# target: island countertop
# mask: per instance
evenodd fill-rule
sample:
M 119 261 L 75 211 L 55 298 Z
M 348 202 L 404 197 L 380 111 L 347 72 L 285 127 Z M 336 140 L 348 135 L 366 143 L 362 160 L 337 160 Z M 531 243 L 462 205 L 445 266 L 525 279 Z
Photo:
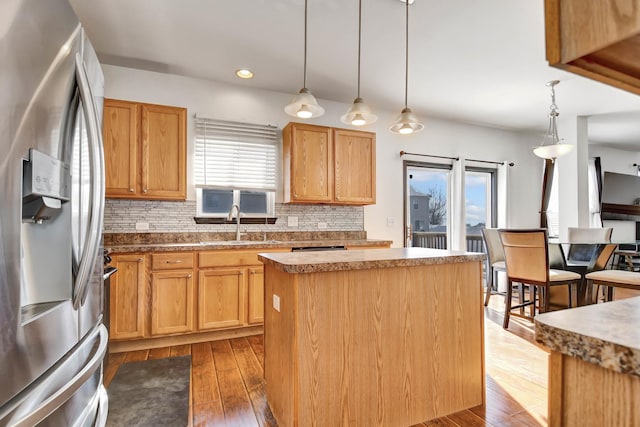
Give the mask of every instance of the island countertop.
M 485 259 L 485 254 L 479 253 L 422 248 L 390 248 L 388 249 L 337 251 L 326 251 L 271 253 L 262 253 L 258 255 L 259 260 L 268 265 L 272 265 L 278 270 L 288 273 L 309 273 L 377 268 L 402 267 L 437 264 L 458 263 L 473 261 L 481 261 Z
M 568 356 L 573 356 L 616 372 L 640 376 L 640 297 L 592 305 L 538 315 L 535 319 L 535 332 L 537 341 L 553 350 Z

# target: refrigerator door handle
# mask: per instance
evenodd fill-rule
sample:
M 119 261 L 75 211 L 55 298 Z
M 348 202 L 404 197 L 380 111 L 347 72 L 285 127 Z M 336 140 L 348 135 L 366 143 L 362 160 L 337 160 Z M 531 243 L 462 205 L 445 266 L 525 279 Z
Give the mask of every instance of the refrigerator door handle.
M 99 325 L 87 339 L 92 340 L 97 335 L 99 335 L 99 345 L 95 353 L 89 362 L 68 382 L 60 389 L 43 402 L 37 407 L 11 425 L 17 427 L 30 427 L 38 424 L 59 407 L 72 397 L 79 388 L 93 375 L 95 371 L 101 367 L 103 359 L 106 353 L 108 341 L 108 334 L 105 325 Z
M 73 298 L 73 306 L 76 310 L 83 304 L 86 298 L 91 274 L 98 256 L 101 232 L 103 225 L 103 209 L 105 188 L 104 171 L 104 157 L 102 140 L 99 125 L 99 119 L 87 75 L 81 55 L 76 53 L 76 78 L 86 119 L 89 139 L 89 155 L 91 163 L 91 175 L 90 198 L 91 202 L 90 221 L 85 248 L 80 260 L 75 281 L 75 290 Z

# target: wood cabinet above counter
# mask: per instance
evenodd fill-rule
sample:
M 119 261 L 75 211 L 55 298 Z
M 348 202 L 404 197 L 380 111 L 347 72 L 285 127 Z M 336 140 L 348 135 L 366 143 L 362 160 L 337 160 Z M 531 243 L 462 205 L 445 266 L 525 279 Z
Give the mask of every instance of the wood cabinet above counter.
M 186 200 L 186 109 L 184 108 L 109 99 L 104 99 L 103 137 L 105 156 L 106 198 L 158 200 Z
M 289 203 L 316 203 L 358 205 L 376 204 L 375 133 L 334 128 L 291 122 L 283 130 L 283 160 L 284 202 Z
M 640 95 L 640 9 L 638 0 L 545 0 L 546 50 L 547 61 L 551 65 Z

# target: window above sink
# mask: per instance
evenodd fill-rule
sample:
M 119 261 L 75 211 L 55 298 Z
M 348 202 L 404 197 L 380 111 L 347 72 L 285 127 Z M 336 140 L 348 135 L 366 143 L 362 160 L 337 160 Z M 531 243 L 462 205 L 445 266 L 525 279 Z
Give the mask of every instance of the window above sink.
M 276 164 L 277 152 L 277 127 L 215 120 L 199 117 L 195 118 L 196 135 L 194 179 L 196 187 L 196 220 L 206 218 L 226 218 L 234 204 L 239 206 L 242 218 L 262 218 L 264 223 L 275 216 L 275 197 L 277 168 Z

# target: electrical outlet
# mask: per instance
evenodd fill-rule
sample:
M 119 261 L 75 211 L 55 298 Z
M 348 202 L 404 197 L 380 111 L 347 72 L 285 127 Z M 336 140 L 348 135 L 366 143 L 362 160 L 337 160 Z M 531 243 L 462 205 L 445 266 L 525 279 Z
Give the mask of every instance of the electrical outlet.
M 287 225 L 290 227 L 298 227 L 298 217 L 296 216 L 288 216 L 287 221 Z
M 327 229 L 327 223 L 325 222 L 319 222 L 318 225 L 318 229 Z
M 273 295 L 273 308 L 278 312 L 280 312 L 280 298 L 278 295 L 274 294 Z
M 396 218 L 394 217 L 387 217 L 387 227 L 391 227 L 395 226 L 396 222 Z
M 147 222 L 136 222 L 135 226 L 136 228 L 136 230 L 141 231 L 149 230 L 149 223 Z

